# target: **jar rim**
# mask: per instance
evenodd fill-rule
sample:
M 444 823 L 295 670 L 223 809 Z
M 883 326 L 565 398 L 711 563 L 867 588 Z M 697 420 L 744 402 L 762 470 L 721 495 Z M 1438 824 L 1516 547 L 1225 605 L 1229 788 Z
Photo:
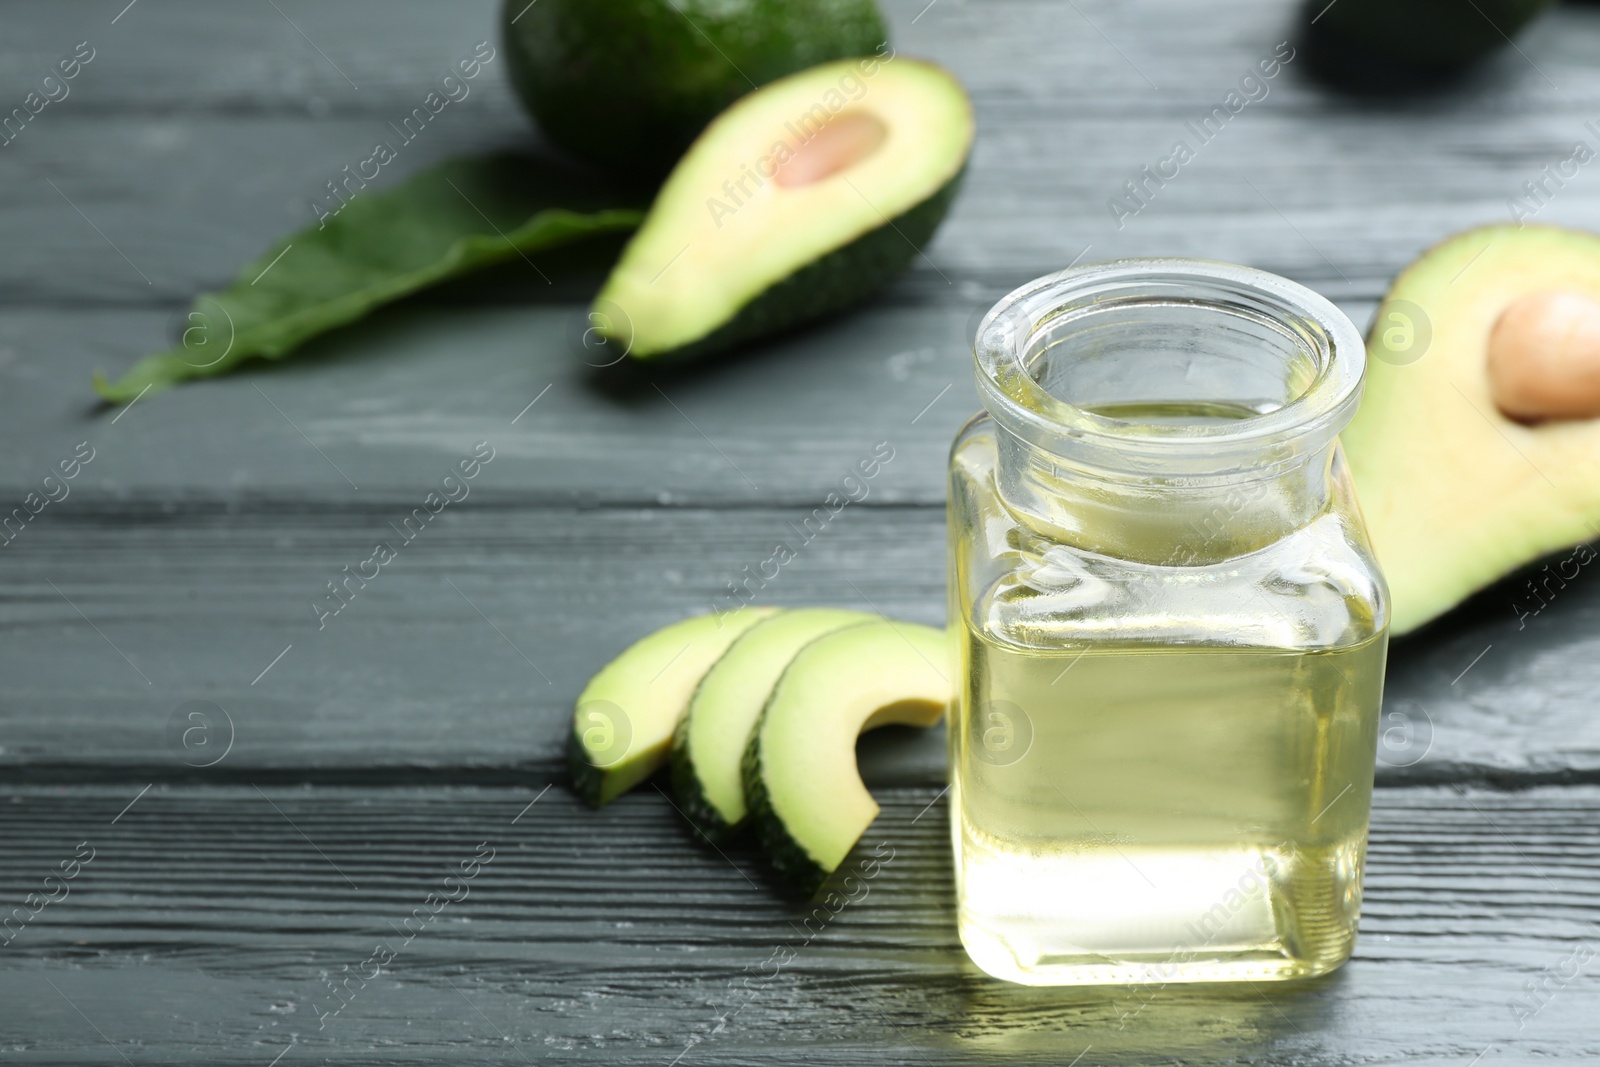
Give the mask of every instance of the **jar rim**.
M 1071 268 L 1032 281 L 1008 293 L 985 315 L 977 330 L 974 347 L 979 395 L 999 425 L 1024 441 L 1064 459 L 1111 471 L 1154 474 L 1220 474 L 1288 462 L 1326 447 L 1354 414 L 1362 392 L 1366 358 L 1364 342 L 1353 323 L 1329 300 L 1305 286 L 1266 271 L 1218 261 L 1178 258 L 1121 259 Z M 1094 412 L 1055 395 L 1039 383 L 1029 363 L 1032 342 L 1062 317 L 1105 311 L 1114 299 L 1147 305 L 1172 302 L 1182 292 L 1183 302 L 1237 315 L 1246 310 L 1291 333 L 1317 364 L 1313 378 L 1286 403 L 1258 414 L 1211 423 L 1164 423 L 1127 421 Z

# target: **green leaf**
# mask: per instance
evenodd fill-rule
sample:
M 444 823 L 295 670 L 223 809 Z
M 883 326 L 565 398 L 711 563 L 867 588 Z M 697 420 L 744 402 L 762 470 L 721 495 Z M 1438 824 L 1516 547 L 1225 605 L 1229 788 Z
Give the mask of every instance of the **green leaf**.
M 142 359 L 114 383 L 95 373 L 94 387 L 107 401 L 123 402 L 186 380 L 221 375 L 254 358 L 281 359 L 318 334 L 360 318 L 375 308 L 429 286 L 519 256 L 533 263 L 532 254 L 593 235 L 634 229 L 644 217 L 640 210 L 604 206 L 608 195 L 589 178 L 567 172 L 534 157 L 504 154 L 449 161 L 384 191 L 358 191 L 341 210 L 275 244 L 262 257 L 246 266 L 227 289 L 197 297 L 178 347 Z

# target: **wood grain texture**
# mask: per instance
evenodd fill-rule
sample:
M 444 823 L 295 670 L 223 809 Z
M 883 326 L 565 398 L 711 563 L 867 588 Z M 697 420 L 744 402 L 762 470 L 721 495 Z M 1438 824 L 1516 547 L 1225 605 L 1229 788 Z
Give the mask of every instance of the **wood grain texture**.
M 599 813 L 585 811 L 559 786 L 541 796 L 539 781 L 509 789 L 155 788 L 112 824 L 137 787 L 6 790 L 0 899 L 19 899 L 84 840 L 95 850 L 62 902 L 48 906 L 0 952 L 0 1045 L 33 1062 L 107 1063 L 148 1059 L 263 1065 L 293 1042 L 287 1062 L 424 1063 L 465 1056 L 479 1062 L 731 1063 L 1010 1062 L 1063 1065 L 1092 1045 L 1082 1063 L 1465 1063 L 1487 1047 L 1498 1062 L 1582 1061 L 1600 1054 L 1592 977 L 1557 982 L 1522 1028 L 1509 1003 L 1595 938 L 1594 872 L 1600 864 L 1600 792 L 1587 788 L 1501 793 L 1439 789 L 1381 791 L 1375 811 L 1362 937 L 1353 963 L 1329 978 L 1296 985 L 1181 989 L 1028 990 L 987 979 L 967 963 L 954 935 L 945 806 L 933 788 L 892 790 L 860 853 L 888 858 L 826 925 L 776 895 L 742 847 L 721 856 L 699 845 L 661 796 L 634 795 Z M 397 954 L 380 978 L 351 985 L 347 1003 L 319 1032 L 317 1011 L 334 1009 L 322 975 L 343 979 L 384 940 Z M 431 921 L 400 925 L 485 841 L 494 855 Z M 797 952 L 785 966 L 761 969 L 780 945 Z
M 1 550 L 9 585 L 1 600 L 0 768 L 31 780 L 215 778 L 245 771 L 293 780 L 397 781 L 416 774 L 448 781 L 504 781 L 557 773 L 573 699 L 589 676 L 629 642 L 679 617 L 738 604 L 728 587 L 760 567 L 780 539 L 798 552 L 757 595 L 764 604 L 853 606 L 938 626 L 944 611 L 944 516 L 935 507 L 878 505 L 871 496 L 821 524 L 810 507 L 616 507 L 517 502 L 490 493 L 502 457 L 483 470 L 466 501 L 450 506 L 405 544 L 397 530 L 439 473 L 420 467 L 414 502 L 366 504 L 355 491 L 340 505 L 272 494 L 237 502 L 65 499 Z M 1591 696 L 1600 686 L 1600 584 L 1576 581 L 1525 626 L 1512 608 L 1521 581 L 1514 576 L 1425 633 L 1394 644 L 1390 660 L 1378 780 L 1386 784 L 1487 779 L 1515 785 L 1600 779 L 1600 721 Z M 168 719 L 190 700 L 210 700 L 230 715 L 235 746 L 214 773 L 167 734 Z M 942 782 L 945 753 L 938 737 L 917 737 L 902 745 L 870 748 L 875 781 Z M 380 539 L 400 553 L 337 614 L 321 620 L 312 603 L 330 606 L 325 585 L 367 557 Z
M 151 395 L 125 410 L 100 411 L 84 389 L 94 368 L 109 366 L 108 348 L 133 332 L 157 344 L 174 314 L 140 311 L 0 311 L 0 434 L 16 445 L 0 451 L 0 484 L 19 498 L 82 440 L 99 450 L 77 490 L 82 500 L 203 498 L 225 503 L 263 494 L 336 504 L 373 500 L 408 507 L 479 440 L 489 440 L 501 456 L 480 481 L 483 493 L 558 503 L 693 504 L 820 502 L 880 440 L 896 450 L 874 485 L 872 499 L 942 505 L 945 457 L 953 433 L 978 407 L 963 336 L 972 306 L 941 312 L 904 308 L 846 317 L 777 344 L 759 356 L 669 375 L 603 373 L 582 363 L 581 336 L 589 324 L 576 307 L 471 308 L 407 307 L 335 335 L 300 359 Z

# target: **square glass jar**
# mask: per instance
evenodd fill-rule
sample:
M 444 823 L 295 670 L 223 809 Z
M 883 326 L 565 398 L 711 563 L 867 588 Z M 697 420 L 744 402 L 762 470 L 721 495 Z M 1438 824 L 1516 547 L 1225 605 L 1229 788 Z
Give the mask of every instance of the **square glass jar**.
M 950 609 L 962 680 L 950 725 L 951 805 L 962 943 L 980 968 L 1003 979 L 1041 985 L 1290 979 L 1328 972 L 1350 956 L 1357 927 L 1388 631 L 1386 593 L 1336 440 L 1359 401 L 1366 357 L 1359 333 L 1331 303 L 1294 282 L 1243 267 L 1193 260 L 1130 260 L 1069 270 L 1017 289 L 983 319 L 974 349 L 984 411 L 957 435 L 950 464 Z

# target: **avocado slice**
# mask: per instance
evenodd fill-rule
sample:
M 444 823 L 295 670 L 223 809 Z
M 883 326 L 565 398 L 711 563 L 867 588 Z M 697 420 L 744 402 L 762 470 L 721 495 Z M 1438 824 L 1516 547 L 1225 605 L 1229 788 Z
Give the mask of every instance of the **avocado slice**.
M 541 128 L 556 143 L 579 156 L 631 175 L 659 178 L 712 118 L 750 89 L 831 59 L 870 54 L 887 40 L 886 28 L 874 0 L 537 0 L 505 0 L 501 16 L 501 32 L 513 87 Z
M 937 725 L 953 696 L 945 633 L 929 627 L 885 620 L 865 623 L 828 633 L 804 647 L 781 675 L 751 737 L 743 762 L 745 796 L 761 845 L 780 876 L 802 892 L 813 894 L 849 853 L 880 810 L 861 780 L 854 753 L 857 736 L 866 730 L 891 723 L 921 726 Z
M 672 782 L 680 806 L 693 823 L 712 841 L 725 840 L 747 815 L 741 766 L 745 750 L 764 706 L 780 676 L 802 648 L 823 634 L 878 618 L 862 612 L 842 609 L 812 608 L 785 611 L 758 623 L 737 639 L 701 680 L 677 729 L 672 752 Z
M 894 56 L 834 62 L 782 79 L 739 100 L 710 124 L 671 173 L 596 300 L 592 317 L 601 333 L 638 361 L 707 354 L 856 303 L 904 269 L 931 237 L 955 194 L 975 132 L 970 101 L 954 76 L 931 64 Z
M 1576 292 L 1600 301 L 1600 237 L 1552 227 L 1497 225 L 1458 234 L 1425 253 L 1400 275 L 1378 310 L 1368 341 L 1368 375 L 1362 406 L 1341 437 L 1368 528 L 1392 595 L 1392 632 L 1399 635 L 1431 620 L 1482 587 L 1544 554 L 1592 539 L 1600 532 L 1600 419 L 1519 422 L 1498 411 L 1487 370 L 1490 334 L 1506 309 L 1526 297 L 1553 291 Z
M 598 672 L 579 695 L 575 708 L 568 753 L 574 788 L 584 800 L 598 808 L 644 780 L 667 759 L 672 736 L 698 682 L 739 636 L 778 609 L 748 607 L 735 613 L 699 615 L 664 627 L 635 642 Z
M 1354 46 L 1412 68 L 1447 70 L 1463 66 L 1505 46 L 1527 24 L 1556 0 L 1474 0 L 1466 7 L 1457 0 L 1339 0 L 1323 9 L 1313 23 L 1321 21 L 1326 31 Z

